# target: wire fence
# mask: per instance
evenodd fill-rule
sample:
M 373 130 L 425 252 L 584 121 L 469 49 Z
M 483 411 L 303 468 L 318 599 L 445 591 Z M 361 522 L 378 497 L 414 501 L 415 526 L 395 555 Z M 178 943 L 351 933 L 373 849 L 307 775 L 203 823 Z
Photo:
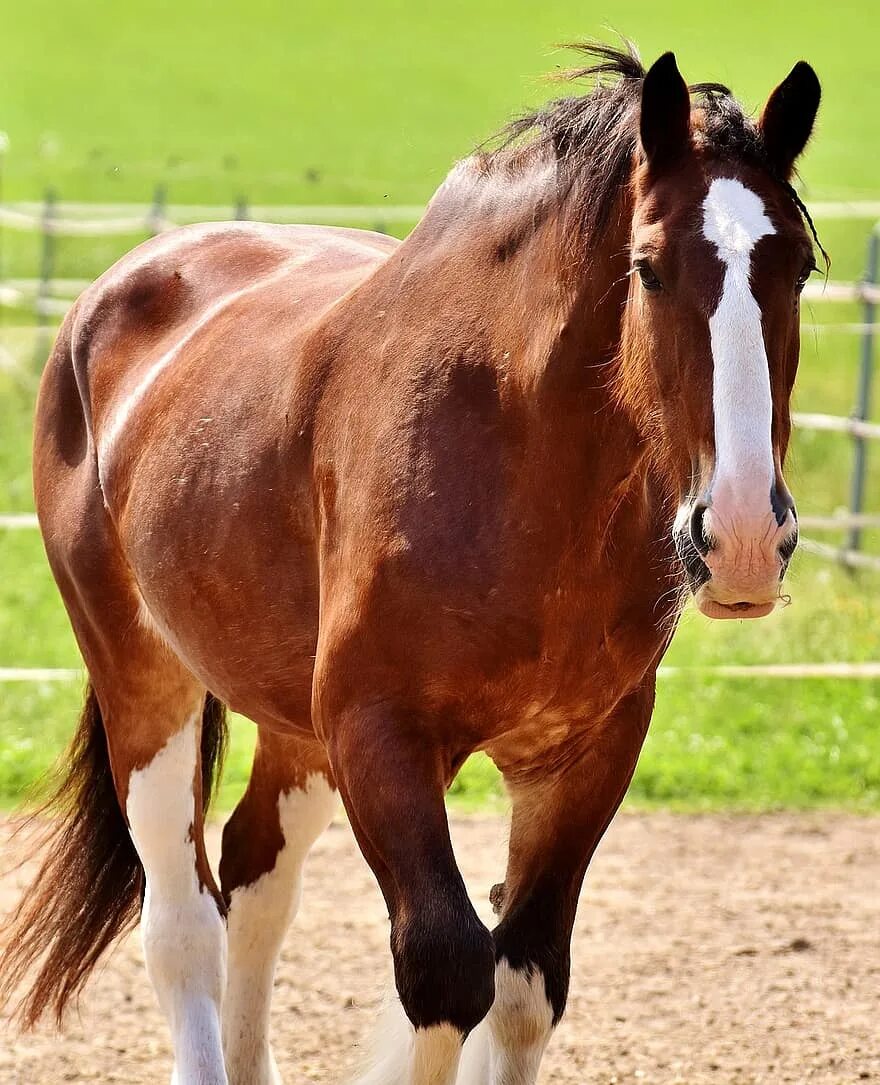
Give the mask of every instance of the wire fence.
M 57 241 L 62 238 L 116 238 L 158 234 L 173 227 L 198 222 L 248 219 L 281 223 L 321 223 L 331 225 L 363 225 L 386 233 L 389 226 L 416 223 L 425 209 L 418 205 L 250 205 L 242 198 L 233 205 L 168 204 L 165 188 L 160 185 L 149 203 L 97 204 L 58 201 L 54 192 L 48 191 L 43 201 L 0 204 L 0 230 L 38 235 L 40 247 L 39 274 L 34 277 L 5 277 L 0 246 L 0 307 L 32 313 L 36 320 L 35 359 L 41 362 L 47 355 L 54 326 L 92 280 L 57 275 Z M 846 543 L 837 547 L 803 536 L 800 543 L 806 551 L 852 570 L 869 569 L 880 571 L 880 556 L 863 552 L 863 531 L 880 528 L 880 513 L 865 512 L 869 442 L 880 439 L 880 425 L 870 421 L 876 339 L 880 325 L 876 312 L 880 302 L 880 221 L 869 233 L 865 277 L 859 282 L 808 283 L 803 295 L 808 301 L 854 303 L 862 307 L 859 322 L 805 325 L 811 331 L 835 330 L 860 337 L 859 372 L 853 413 L 847 417 L 810 412 L 795 412 L 792 422 L 800 429 L 838 433 L 852 440 L 853 456 L 847 513 L 840 515 L 810 515 L 800 517 L 801 531 L 846 532 Z M 880 677 L 880 664 L 838 664 L 711 669 L 734 678 L 733 671 L 772 677 L 835 676 L 840 677 Z M 841 201 L 812 204 L 815 218 L 880 220 L 880 201 Z M 80 671 L 42 669 L 0 668 L 0 681 L 73 680 Z M 0 513 L 0 530 L 37 529 L 37 517 L 30 513 Z
M 416 222 L 424 209 L 418 205 L 251 205 L 243 198 L 230 205 L 168 204 L 166 187 L 158 185 L 150 202 L 103 204 L 59 201 L 51 189 L 41 202 L 27 201 L 0 205 L 0 228 L 40 236 L 40 274 L 33 278 L 5 277 L 0 265 L 0 307 L 28 311 L 36 318 L 35 359 L 39 362 L 47 355 L 54 323 L 61 319 L 90 280 L 55 275 L 58 238 L 130 237 L 135 234 L 154 235 L 179 225 L 201 221 L 256 219 L 262 221 L 368 225 L 383 231 L 391 224 Z M 864 505 L 867 479 L 868 442 L 880 438 L 880 425 L 869 421 L 880 296 L 877 267 L 880 262 L 880 223 L 869 234 L 865 279 L 855 282 L 808 283 L 804 299 L 815 302 L 850 302 L 861 306 L 861 321 L 809 326 L 815 330 L 834 329 L 860 337 L 859 375 L 853 412 L 847 417 L 808 412 L 794 414 L 794 424 L 803 429 L 842 433 L 853 441 L 853 458 L 848 509 L 842 516 L 805 516 L 800 523 L 803 529 L 824 532 L 846 530 L 846 545 L 840 548 L 817 544 L 813 551 L 823 557 L 832 557 L 849 568 L 880 567 L 880 556 L 861 554 L 864 530 L 878 527 L 878 519 L 865 513 Z M 840 201 L 813 204 L 813 214 L 820 218 L 880 218 L 880 201 Z M 0 528 L 33 527 L 33 517 L 0 514 Z

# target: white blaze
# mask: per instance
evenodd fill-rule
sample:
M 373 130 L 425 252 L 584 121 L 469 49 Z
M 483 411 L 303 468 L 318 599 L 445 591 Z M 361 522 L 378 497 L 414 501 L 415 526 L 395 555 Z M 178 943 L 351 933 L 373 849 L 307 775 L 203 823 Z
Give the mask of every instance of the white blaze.
M 713 497 L 721 493 L 761 515 L 768 510 L 775 471 L 771 437 L 772 421 L 772 401 L 768 361 L 763 337 L 761 311 L 750 287 L 751 254 L 758 239 L 776 232 L 759 197 L 737 180 L 722 178 L 713 180 L 704 202 L 703 235 L 714 244 L 725 269 L 721 298 L 709 324 L 714 371 L 713 400 L 716 455 Z

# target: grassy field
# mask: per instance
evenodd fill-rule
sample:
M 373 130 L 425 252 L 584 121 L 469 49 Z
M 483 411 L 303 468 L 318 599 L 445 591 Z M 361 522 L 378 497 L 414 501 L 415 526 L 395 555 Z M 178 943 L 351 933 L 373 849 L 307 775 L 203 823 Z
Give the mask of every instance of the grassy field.
M 648 59 L 673 48 L 689 80 L 724 80 L 754 107 L 803 55 L 815 65 L 826 86 L 820 135 L 811 156 L 808 180 L 813 195 L 876 194 L 876 165 L 870 149 L 880 144 L 880 114 L 874 102 L 880 10 L 869 0 L 842 0 L 832 8 L 813 0 L 791 7 L 754 1 L 703 8 L 681 0 L 662 4 L 632 0 L 622 8 L 605 0 L 548 0 L 540 5 L 519 0 L 448 0 L 443 4 L 405 4 L 397 0 L 337 0 L 330 8 L 313 0 L 283 5 L 264 0 L 243 4 L 230 0 L 138 0 L 122 6 L 110 0 L 35 0 L 16 6 L 0 40 L 0 125 L 12 139 L 6 174 L 8 196 L 30 199 L 49 183 L 69 199 L 142 199 L 153 182 L 168 179 L 180 201 L 232 200 L 242 189 L 258 202 L 422 202 L 452 163 L 524 104 L 548 94 L 541 76 L 571 62 L 552 43 L 605 34 L 609 24 L 636 40 Z
M 802 171 L 806 199 L 880 198 L 874 148 L 880 145 L 880 107 L 875 78 L 880 9 L 870 3 L 802 4 L 797 10 L 755 2 L 709 8 L 633 0 L 622 19 L 606 4 L 556 0 L 540 5 L 483 0 L 437 6 L 339 1 L 331 11 L 319 4 L 133 3 L 34 0 L 17 6 L 0 39 L 0 125 L 11 137 L 2 177 L 4 199 L 39 199 L 48 185 L 68 200 L 146 201 L 161 183 L 173 202 L 332 203 L 424 203 L 451 164 L 523 106 L 552 92 L 539 77 L 570 62 L 551 43 L 599 35 L 610 21 L 637 40 L 647 58 L 674 47 L 687 78 L 726 80 L 755 108 L 801 55 L 812 61 L 826 85 L 820 127 Z M 855 577 L 800 554 L 791 573 L 792 606 L 761 623 L 711 623 L 688 613 L 666 661 L 681 670 L 661 680 L 655 720 L 629 801 L 686 808 L 831 805 L 880 810 L 880 682 L 722 680 L 699 669 L 732 663 L 880 659 L 880 576 Z M 76 666 L 77 654 L 34 532 L 0 533 L 0 666 Z M 10 803 L 48 765 L 68 736 L 82 689 L 73 685 L 0 685 L 0 802 Z M 0 512 L 30 510 L 29 425 L 39 369 L 26 313 L 2 313 L 0 365 Z M 853 405 L 858 341 L 827 327 L 805 334 L 797 407 L 846 415 Z M 802 514 L 827 514 L 845 508 L 852 449 L 837 435 L 799 433 L 787 473 Z M 56 275 L 90 278 L 140 238 L 63 240 L 57 250 Z M 868 221 L 819 222 L 838 279 L 861 274 Z M 454 789 L 457 802 L 473 806 L 498 801 L 498 780 L 485 761 L 471 761 Z M 0 233 L 2 275 L 34 276 L 40 256 L 35 236 Z M 253 729 L 236 720 L 222 804 L 231 804 L 245 780 Z M 818 303 L 804 320 L 827 325 L 860 319 L 855 308 Z M 868 508 L 880 511 L 880 465 L 871 472 Z M 876 534 L 866 543 L 880 553 Z

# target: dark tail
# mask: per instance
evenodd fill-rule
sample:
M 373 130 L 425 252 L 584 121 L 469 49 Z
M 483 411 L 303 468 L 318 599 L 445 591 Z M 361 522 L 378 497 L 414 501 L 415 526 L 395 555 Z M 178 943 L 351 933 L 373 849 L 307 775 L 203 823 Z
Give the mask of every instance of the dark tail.
M 143 890 L 143 872 L 115 792 L 101 711 L 90 684 L 77 730 L 52 793 L 26 821 L 25 827 L 51 813 L 55 817 L 41 837 L 43 861 L 38 874 L 27 890 L 21 904 L 4 926 L 0 962 L 0 1005 L 14 998 L 34 967 L 37 973 L 16 1007 L 16 1016 L 23 1028 L 31 1028 L 48 1009 L 59 1025 L 67 1005 L 76 998 L 105 950 L 138 920 Z M 203 802 L 207 809 L 222 762 L 226 738 L 225 708 L 209 693 L 205 701 L 201 739 Z

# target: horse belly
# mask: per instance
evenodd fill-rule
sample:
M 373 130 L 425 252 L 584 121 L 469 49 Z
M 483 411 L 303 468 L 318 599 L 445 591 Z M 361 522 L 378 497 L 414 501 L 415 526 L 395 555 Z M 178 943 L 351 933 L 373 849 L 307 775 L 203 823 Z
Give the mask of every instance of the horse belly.
M 126 538 L 126 551 L 141 595 L 143 622 L 151 626 L 211 691 L 235 710 L 276 729 L 310 729 L 311 686 L 318 624 L 317 574 L 314 547 L 309 539 L 279 532 L 275 535 L 243 503 L 224 523 L 212 525 L 206 516 L 192 515 L 184 529 L 167 530 L 168 508 L 155 507 Z

